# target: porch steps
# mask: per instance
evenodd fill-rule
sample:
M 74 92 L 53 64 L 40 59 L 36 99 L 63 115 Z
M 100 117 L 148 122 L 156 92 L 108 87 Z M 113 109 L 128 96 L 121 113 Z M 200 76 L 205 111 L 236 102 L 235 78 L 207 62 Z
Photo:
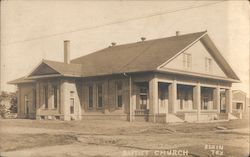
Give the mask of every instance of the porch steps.
M 239 119 L 236 115 L 229 113 L 222 113 L 218 114 L 218 119 L 221 120 L 232 120 Z
M 172 114 L 167 114 L 166 121 L 168 123 L 174 123 L 179 122 L 183 122 L 185 121 L 177 116 L 178 115 Z
M 238 118 L 237 118 L 234 114 L 228 113 L 228 119 L 231 120 L 240 119 Z

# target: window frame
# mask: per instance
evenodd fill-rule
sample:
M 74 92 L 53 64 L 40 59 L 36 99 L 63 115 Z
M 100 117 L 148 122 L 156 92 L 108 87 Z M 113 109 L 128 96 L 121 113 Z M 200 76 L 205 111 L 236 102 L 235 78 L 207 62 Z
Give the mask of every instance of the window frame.
M 59 94 L 59 90 L 57 85 L 54 85 L 53 88 L 53 109 L 57 109 L 58 107 L 58 102 L 59 98 L 58 100 Z
M 212 58 L 206 57 L 205 58 L 205 71 L 208 72 L 212 72 L 213 68 L 212 70 L 212 63 L 213 65 L 212 60 Z
M 123 102 L 124 104 L 123 95 L 123 83 L 121 82 L 116 82 L 116 107 L 119 109 L 123 109 L 124 105 Z M 121 99 L 121 107 L 119 104 L 119 96 Z M 119 87 L 121 88 L 118 88 Z
M 32 89 L 33 103 L 32 101 L 34 109 L 36 109 L 36 101 L 37 93 L 35 88 Z
M 103 91 L 103 84 L 102 83 L 98 83 L 96 87 L 96 92 L 97 96 L 96 94 L 97 98 L 96 96 L 97 101 L 96 106 L 97 104 L 97 109 L 102 109 L 104 106 Z M 101 101 L 101 107 L 100 105 L 99 107 L 100 104 L 99 104 Z M 100 102 L 99 98 L 101 98 L 101 100 Z M 101 87 L 101 90 L 98 88 Z M 101 93 L 98 92 L 101 91 Z
M 144 86 L 140 86 L 139 89 L 139 109 L 144 109 L 144 110 L 148 109 L 148 104 L 149 106 L 148 102 L 149 98 L 149 94 L 148 91 L 149 93 L 149 88 Z
M 70 114 L 74 114 L 75 112 L 75 101 L 74 97 L 70 97 L 70 109 Z M 73 104 L 71 103 L 72 102 L 73 102 Z M 72 100 L 74 101 L 72 101 L 71 100 Z M 73 111 L 73 112 L 72 113 L 72 111 Z
M 29 110 L 29 99 L 28 95 L 24 95 L 24 108 L 25 114 L 29 113 L 26 111 Z
M 95 99 L 93 99 L 94 95 L 94 90 L 93 92 L 94 89 L 92 84 L 87 86 L 88 90 L 88 100 L 87 98 L 88 102 L 88 109 L 91 109 L 92 111 L 94 104 L 93 100 Z M 90 94 L 91 96 L 91 108 L 90 105 Z M 90 93 L 90 89 L 91 87 L 91 91 Z
M 190 69 L 188 70 L 192 69 L 192 54 L 190 53 L 183 53 L 183 67 L 186 69 Z
M 48 101 L 48 85 L 44 85 L 43 88 L 43 99 L 44 105 L 44 109 L 48 109 L 49 106 Z

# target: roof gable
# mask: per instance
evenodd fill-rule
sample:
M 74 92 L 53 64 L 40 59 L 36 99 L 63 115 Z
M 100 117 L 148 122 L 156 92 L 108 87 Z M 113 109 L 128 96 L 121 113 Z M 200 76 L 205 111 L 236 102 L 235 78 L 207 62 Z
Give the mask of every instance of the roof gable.
M 45 63 L 41 63 L 29 76 L 36 76 L 45 75 L 60 74 L 60 73 L 52 68 L 46 64 Z
M 81 75 L 81 65 L 77 64 L 68 64 L 61 62 L 51 61 L 47 60 L 43 60 L 28 76 L 29 77 L 41 76 L 48 75 L 56 75 L 69 76 L 80 77 Z
M 156 70 L 158 66 L 162 64 L 167 60 L 168 60 L 192 43 L 202 36 L 206 32 L 200 32 L 196 33 L 177 36 L 175 36 L 161 39 L 151 40 L 140 42 L 110 47 L 82 57 L 72 60 L 72 63 L 82 64 L 82 76 L 93 76 L 100 75 L 117 73 L 132 72 L 149 71 Z
M 197 73 L 201 74 L 214 76 L 227 78 L 227 76 L 216 61 L 211 55 L 200 41 L 198 41 L 195 43 L 190 47 L 182 53 L 180 54 L 172 60 L 165 65 L 161 67 L 162 69 L 167 70 L 169 69 L 174 70 L 183 71 L 191 73 Z M 189 68 L 185 67 L 184 59 L 186 56 L 187 53 L 190 57 L 190 64 L 191 64 Z M 206 68 L 206 59 L 212 60 L 211 61 L 211 65 L 210 69 L 212 70 L 208 71 Z
M 218 64 L 219 62 L 221 66 L 220 66 L 229 78 L 236 80 L 240 80 L 239 78 L 229 64 L 221 54 L 217 48 L 208 35 L 204 35 L 206 36 L 202 37 L 200 41 L 202 42 L 205 47 L 210 53 L 216 61 Z

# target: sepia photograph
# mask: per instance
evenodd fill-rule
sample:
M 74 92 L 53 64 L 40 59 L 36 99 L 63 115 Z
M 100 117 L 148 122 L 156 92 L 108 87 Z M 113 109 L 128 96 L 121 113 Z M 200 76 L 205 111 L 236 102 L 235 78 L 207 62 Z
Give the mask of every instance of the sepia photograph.
M 248 157 L 250 153 L 249 118 L 250 106 L 249 102 L 250 50 L 250 2 L 245 0 L 100 0 L 0 0 L 0 157 L 181 157 Z

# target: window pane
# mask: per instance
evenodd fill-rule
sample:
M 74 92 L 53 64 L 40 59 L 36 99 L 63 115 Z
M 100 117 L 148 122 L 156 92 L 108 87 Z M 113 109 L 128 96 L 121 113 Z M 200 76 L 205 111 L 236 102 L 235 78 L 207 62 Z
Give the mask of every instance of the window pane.
M 118 92 L 120 90 L 122 90 L 122 83 L 117 83 L 117 88 Z
M 53 90 L 54 96 L 54 106 L 55 110 L 57 107 L 57 103 L 58 99 L 57 101 L 58 96 L 57 91 L 57 87 L 55 86 Z
M 70 97 L 74 97 L 74 91 L 70 91 Z
M 99 84 L 97 87 L 97 94 L 98 100 L 97 105 L 98 103 L 98 108 L 102 108 L 103 106 L 102 92 L 102 84 Z
M 70 114 L 74 114 L 74 98 L 70 98 Z
M 102 94 L 102 85 L 98 85 L 97 91 L 98 89 L 98 94 Z
M 93 106 L 93 87 L 91 86 L 89 86 L 89 108 L 92 108 Z
M 33 89 L 33 105 L 36 110 L 36 89 Z
M 117 100 L 118 98 L 118 107 L 122 107 L 122 95 L 118 95 Z
M 145 87 L 141 87 L 140 89 L 140 93 L 143 94 L 147 94 L 147 88 Z
M 100 95 L 98 98 L 98 107 L 101 108 L 102 108 L 103 104 L 102 103 L 102 97 Z

